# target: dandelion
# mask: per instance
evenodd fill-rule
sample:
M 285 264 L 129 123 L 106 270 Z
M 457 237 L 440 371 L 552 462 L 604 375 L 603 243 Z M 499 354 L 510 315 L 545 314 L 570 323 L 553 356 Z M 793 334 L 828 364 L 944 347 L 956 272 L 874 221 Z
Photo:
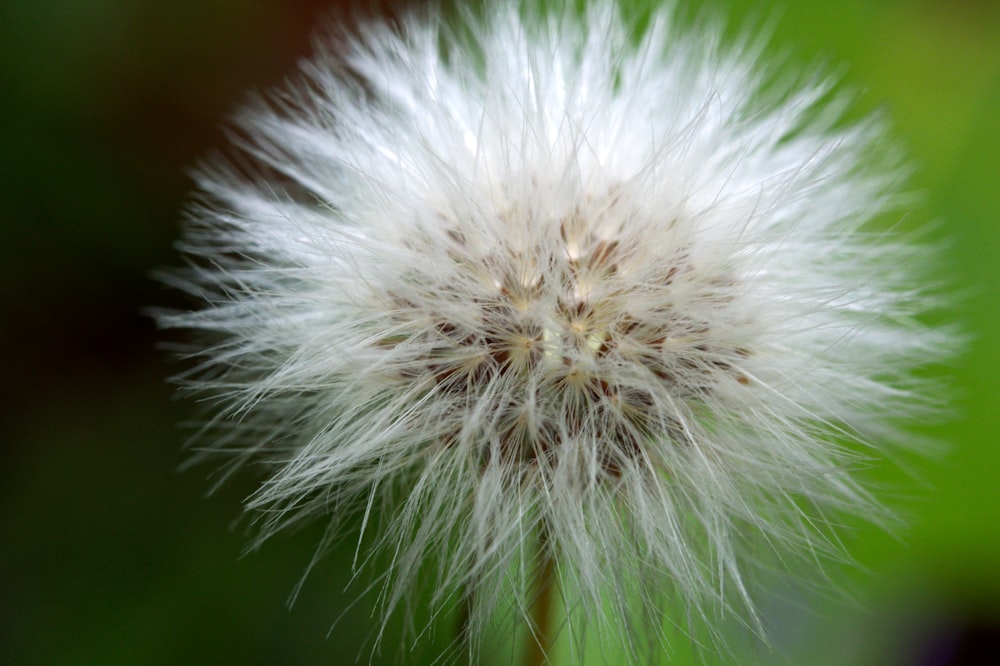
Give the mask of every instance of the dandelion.
M 664 9 L 640 29 L 601 1 L 586 11 L 539 12 L 505 2 L 456 24 L 427 11 L 392 27 L 369 25 L 338 55 L 322 43 L 298 84 L 246 108 L 234 133 L 240 157 L 202 168 L 183 246 L 191 269 L 170 279 L 203 302 L 198 310 L 162 316 L 164 325 L 205 332 L 197 366 L 181 379 L 190 389 L 215 397 L 219 409 L 199 441 L 208 454 L 267 463 L 270 475 L 246 506 L 259 517 L 262 537 L 316 519 L 331 520 L 330 540 L 345 512 L 363 510 L 362 540 L 391 559 L 380 597 L 383 617 L 403 606 L 412 587 L 430 579 L 435 607 L 467 603 L 462 629 L 473 651 L 495 618 L 523 618 L 537 663 L 551 643 L 554 589 L 568 619 L 563 628 L 577 646 L 588 622 L 619 641 L 636 658 L 663 650 L 667 625 L 734 614 L 759 627 L 750 581 L 758 564 L 840 556 L 834 523 L 846 514 L 882 514 L 854 470 L 884 446 L 904 442 L 899 423 L 929 408 L 913 369 L 939 357 L 949 338 L 914 319 L 933 305 L 906 265 L 922 260 L 921 248 L 872 224 L 899 204 L 900 171 L 879 142 L 879 122 L 842 122 L 843 103 L 824 76 L 796 80 L 770 75 L 757 41 L 725 48 L 717 25 L 683 25 Z

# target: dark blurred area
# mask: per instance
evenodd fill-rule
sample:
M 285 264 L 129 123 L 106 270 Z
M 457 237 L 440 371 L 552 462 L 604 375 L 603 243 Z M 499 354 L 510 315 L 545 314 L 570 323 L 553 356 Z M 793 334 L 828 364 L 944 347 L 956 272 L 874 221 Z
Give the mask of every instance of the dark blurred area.
M 177 425 L 193 417 L 194 406 L 174 400 L 166 379 L 181 367 L 158 348 L 162 338 L 144 311 L 151 306 L 184 306 L 181 300 L 152 277 L 154 270 L 179 264 L 173 247 L 190 184 L 185 172 L 213 147 L 224 146 L 223 123 L 249 90 L 266 90 L 294 74 L 319 20 L 350 22 L 361 16 L 402 11 L 401 1 L 375 8 L 317 0 L 87 0 L 4 0 L 0 5 L 0 531 L 0 664 L 332 664 L 368 662 L 375 624 L 370 597 L 352 605 L 366 581 L 351 586 L 352 535 L 314 573 L 291 609 L 285 604 L 322 535 L 322 526 L 276 539 L 259 552 L 240 557 L 249 541 L 246 521 L 234 523 L 255 483 L 252 473 L 239 475 L 207 500 L 213 470 L 197 468 L 180 473 L 188 431 Z M 946 589 L 938 604 L 916 613 L 899 612 L 876 648 L 859 648 L 865 663 L 938 666 L 1000 663 L 999 568 L 974 604 Z M 1000 103 L 1000 67 L 983 76 L 982 98 L 968 111 L 988 138 L 955 135 L 985 166 L 997 175 L 996 103 Z M 997 258 L 1000 234 L 966 231 L 957 242 Z M 391 636 L 371 662 L 414 663 L 412 653 L 395 654 Z M 790 11 L 790 27 L 824 23 L 824 14 Z M 947 194 L 973 208 L 985 189 L 964 195 L 960 179 Z M 969 274 L 985 270 L 987 297 L 996 295 L 996 270 L 974 262 Z M 998 367 L 996 334 L 985 345 L 984 367 Z M 986 4 L 969 2 L 961 12 L 996 18 Z M 981 509 L 1000 528 L 1000 507 Z M 985 427 L 956 436 L 984 437 Z M 1000 554 L 996 537 L 986 554 Z
M 177 264 L 171 245 L 178 234 L 180 211 L 190 184 L 185 172 L 211 147 L 224 145 L 221 126 L 248 90 L 266 90 L 294 73 L 296 60 L 308 54 L 310 37 L 318 21 L 344 19 L 377 12 L 318 0 L 234 2 L 228 1 L 161 3 L 148 0 L 101 0 L 85 3 L 49 1 L 7 3 L 2 10 L 2 155 L 3 210 L 2 283 L 4 374 L 2 392 L 5 419 L 17 414 L 42 392 L 79 378 L 89 385 L 134 369 L 138 359 L 151 352 L 155 333 L 142 308 L 172 298 L 148 278 L 153 267 Z M 144 360 L 161 371 L 158 358 Z
M 308 52 L 317 21 L 345 22 L 388 9 L 315 0 L 226 0 L 159 2 L 155 0 L 13 1 L 0 4 L 0 387 L 0 664 L 275 664 L 353 661 L 371 630 L 345 631 L 353 642 L 323 640 L 352 596 L 342 596 L 350 564 L 288 611 L 285 602 L 308 562 L 319 535 L 306 533 L 257 557 L 240 558 L 248 540 L 245 528 L 229 529 L 253 480 L 233 483 L 206 501 L 210 470 L 177 471 L 187 455 L 180 449 L 189 432 L 176 424 L 192 417 L 193 406 L 175 401 L 166 378 L 180 367 L 158 348 L 161 338 L 145 309 L 185 304 L 151 277 L 154 270 L 179 264 L 173 247 L 190 183 L 186 173 L 212 146 L 223 146 L 223 122 L 249 90 L 264 90 L 281 82 Z

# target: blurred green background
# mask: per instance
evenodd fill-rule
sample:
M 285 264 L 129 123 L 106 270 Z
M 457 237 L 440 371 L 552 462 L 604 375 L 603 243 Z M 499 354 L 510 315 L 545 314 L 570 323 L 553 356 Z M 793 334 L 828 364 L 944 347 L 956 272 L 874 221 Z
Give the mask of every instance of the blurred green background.
M 193 405 L 174 400 L 165 379 L 180 368 L 156 348 L 158 335 L 142 308 L 180 302 L 151 278 L 151 270 L 179 263 L 172 246 L 189 183 L 184 172 L 209 150 L 225 145 L 219 124 L 249 90 L 277 85 L 309 49 L 309 34 L 318 16 L 344 16 L 344 10 L 316 0 L 4 0 L 0 5 L 0 541 L 0 664 L 337 664 L 369 661 L 372 595 L 350 607 L 365 583 L 344 591 L 351 575 L 352 539 L 319 566 L 290 610 L 285 603 L 321 535 L 321 526 L 274 540 L 257 552 L 241 557 L 248 540 L 246 521 L 237 522 L 241 500 L 257 483 L 250 469 L 206 499 L 212 469 L 179 470 L 186 432 L 176 424 L 194 415 Z M 827 62 L 861 92 L 859 111 L 885 110 L 918 169 L 912 182 L 923 195 L 908 220 L 943 222 L 940 235 L 951 239 L 940 270 L 963 292 L 954 314 L 974 338 L 953 369 L 958 418 L 932 430 L 951 450 L 939 459 L 916 461 L 913 477 L 889 466 L 877 476 L 897 488 L 895 504 L 909 522 L 896 538 L 858 524 L 847 533 L 859 565 L 843 573 L 857 604 L 810 599 L 808 612 L 792 604 L 767 608 L 779 656 L 755 648 L 707 663 L 875 664 L 1000 664 L 1000 294 L 1000 6 L 991 0 L 801 0 L 709 3 L 740 21 L 776 18 L 775 49 L 790 47 L 795 62 Z M 415 663 L 419 656 L 398 650 L 391 635 L 373 663 Z M 672 663 L 688 663 L 682 647 Z

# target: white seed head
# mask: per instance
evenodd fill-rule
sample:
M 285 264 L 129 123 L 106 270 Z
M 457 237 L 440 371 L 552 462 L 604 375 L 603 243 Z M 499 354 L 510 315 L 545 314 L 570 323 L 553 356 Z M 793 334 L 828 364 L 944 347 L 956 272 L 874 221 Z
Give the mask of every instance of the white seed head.
M 220 408 L 201 444 L 211 452 L 271 463 L 270 476 L 247 505 L 261 511 L 264 537 L 288 526 L 365 507 L 364 529 L 379 534 L 374 547 L 393 554 L 382 610 L 389 614 L 429 569 L 441 605 L 462 589 L 471 591 L 473 632 L 480 631 L 498 603 L 527 607 L 537 538 L 555 559 L 571 618 L 617 624 L 631 647 L 639 624 L 658 626 L 736 608 L 756 623 L 744 575 L 765 550 L 811 558 L 838 551 L 829 528 L 845 512 L 872 514 L 877 507 L 851 470 L 864 456 L 901 441 L 900 420 L 926 411 L 929 400 L 911 370 L 940 357 L 949 337 L 913 319 L 932 305 L 907 266 L 924 258 L 920 248 L 871 224 L 896 204 L 899 173 L 879 142 L 878 122 L 850 125 L 839 120 L 844 105 L 824 78 L 794 81 L 768 74 L 759 46 L 722 47 L 715 25 L 679 26 L 668 11 L 655 13 L 646 29 L 634 29 L 604 2 L 580 16 L 566 11 L 546 18 L 501 2 L 458 28 L 428 14 L 406 20 L 399 29 L 369 25 L 338 57 L 323 49 L 305 66 L 303 82 L 244 111 L 239 124 L 240 161 L 203 168 L 183 247 L 192 268 L 173 280 L 204 302 L 197 311 L 162 316 L 165 325 L 210 333 L 186 385 L 217 398 Z

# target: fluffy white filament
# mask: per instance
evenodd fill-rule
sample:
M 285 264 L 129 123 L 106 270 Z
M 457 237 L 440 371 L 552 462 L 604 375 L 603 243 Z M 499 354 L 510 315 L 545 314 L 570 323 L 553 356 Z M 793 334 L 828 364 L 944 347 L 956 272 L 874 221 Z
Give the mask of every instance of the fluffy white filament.
M 244 111 L 236 135 L 241 159 L 203 169 L 183 246 L 192 268 L 173 281 L 204 302 L 199 310 L 162 317 L 167 326 L 205 331 L 207 340 L 184 383 L 218 399 L 219 411 L 199 445 L 237 461 L 264 460 L 273 471 L 247 507 L 262 512 L 263 535 L 309 520 L 364 510 L 364 529 L 392 559 L 382 602 L 387 615 L 429 571 L 438 604 L 468 594 L 473 637 L 498 610 L 529 607 L 539 540 L 554 559 L 571 617 L 618 628 L 630 649 L 690 613 L 712 616 L 737 606 L 755 623 L 744 571 L 767 552 L 810 558 L 838 554 L 832 523 L 847 511 L 872 515 L 877 506 L 852 474 L 863 453 L 902 439 L 893 424 L 927 408 L 910 371 L 938 356 L 948 339 L 913 320 L 930 306 L 907 266 L 924 258 L 906 239 L 876 232 L 871 220 L 893 206 L 899 173 L 879 155 L 877 123 L 842 124 L 842 103 L 824 79 L 794 82 L 768 75 L 756 46 L 724 48 L 714 26 L 679 28 L 667 12 L 655 13 L 646 29 L 633 29 L 604 3 L 580 16 L 564 11 L 548 17 L 501 3 L 456 28 L 434 15 L 409 19 L 398 29 L 369 25 L 340 56 L 322 50 L 304 68 L 303 82 Z

